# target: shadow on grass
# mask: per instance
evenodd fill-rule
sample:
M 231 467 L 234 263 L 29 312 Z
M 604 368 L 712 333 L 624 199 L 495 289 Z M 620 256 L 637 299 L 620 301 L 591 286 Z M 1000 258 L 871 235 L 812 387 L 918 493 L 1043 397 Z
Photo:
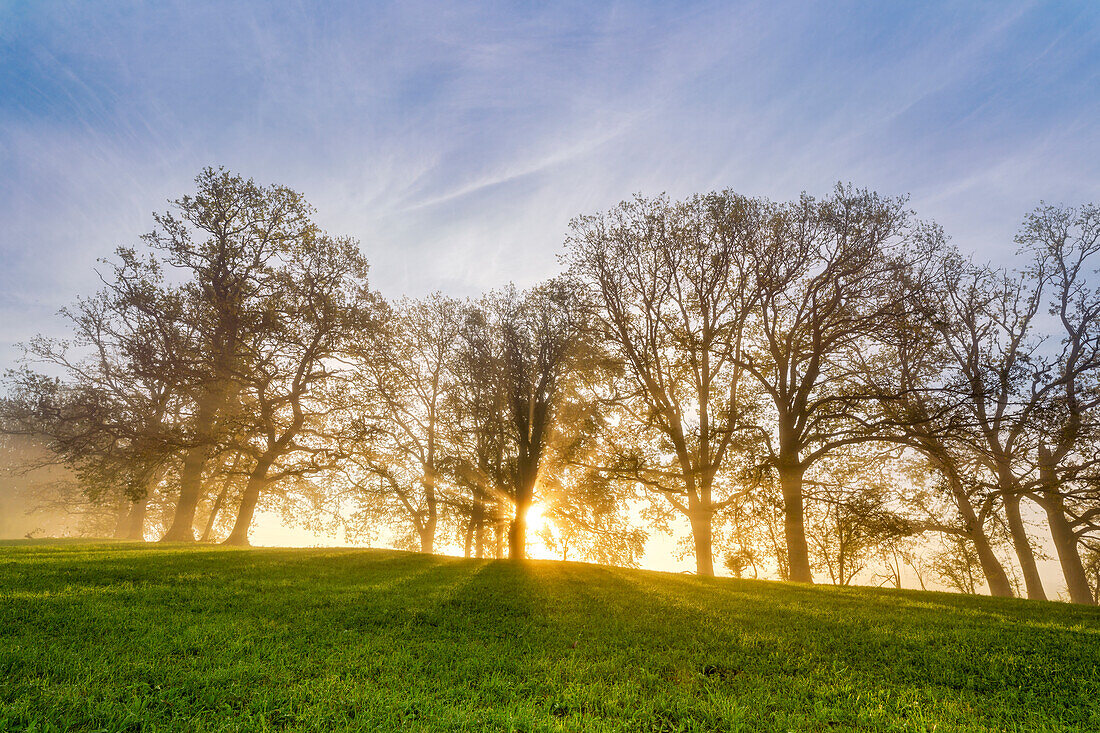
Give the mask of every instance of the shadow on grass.
M 6 548 L 0 559 L 0 695 L 17 722 L 40 717 L 68 727 L 111 727 L 135 716 L 183 730 L 196 720 L 254 720 L 255 726 L 312 729 L 747 730 L 849 728 L 1097 728 L 1100 691 L 1097 609 L 865 589 L 838 589 L 641 572 L 574 563 L 469 560 L 396 552 L 335 549 L 295 550 L 113 544 Z

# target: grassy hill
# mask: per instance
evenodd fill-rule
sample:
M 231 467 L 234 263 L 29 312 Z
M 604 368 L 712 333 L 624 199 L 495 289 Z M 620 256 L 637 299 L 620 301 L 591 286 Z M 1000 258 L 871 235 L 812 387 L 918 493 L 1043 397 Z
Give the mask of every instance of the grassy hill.
M 0 545 L 0 730 L 176 730 L 199 731 L 326 730 L 678 731 L 717 730 L 1100 730 L 1100 610 L 1066 605 L 914 592 L 801 586 L 642 572 L 566 563 L 475 561 L 382 551 L 324 550 L 243 550 L 126 545 L 25 543 Z

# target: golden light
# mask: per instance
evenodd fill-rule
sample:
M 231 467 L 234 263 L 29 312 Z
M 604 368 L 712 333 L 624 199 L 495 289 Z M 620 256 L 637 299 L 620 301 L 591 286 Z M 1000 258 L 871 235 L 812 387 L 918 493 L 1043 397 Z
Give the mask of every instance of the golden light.
M 540 531 L 545 527 L 547 521 L 543 513 L 544 510 L 542 505 L 536 502 L 531 505 L 527 511 L 526 516 L 528 529 L 528 533 L 533 536 L 537 536 Z

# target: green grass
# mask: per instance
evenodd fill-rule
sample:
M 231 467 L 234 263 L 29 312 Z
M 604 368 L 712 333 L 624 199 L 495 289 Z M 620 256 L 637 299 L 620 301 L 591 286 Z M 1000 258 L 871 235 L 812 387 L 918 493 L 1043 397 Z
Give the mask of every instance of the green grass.
M 50 731 L 479 730 L 521 731 L 998 730 L 1100 730 L 1100 610 L 1067 605 L 914 592 L 803 586 L 674 575 L 563 563 L 476 561 L 383 551 L 222 549 L 104 544 L 21 543 L 0 546 L 0 730 Z

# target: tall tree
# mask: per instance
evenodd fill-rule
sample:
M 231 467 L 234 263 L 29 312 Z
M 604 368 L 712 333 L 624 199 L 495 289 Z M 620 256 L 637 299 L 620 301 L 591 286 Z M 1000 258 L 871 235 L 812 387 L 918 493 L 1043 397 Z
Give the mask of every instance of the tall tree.
M 924 501 L 920 529 L 945 534 L 972 545 L 993 596 L 1012 596 L 1010 580 L 994 549 L 990 526 L 996 521 L 997 494 L 983 478 L 985 468 L 970 439 L 972 422 L 965 413 L 969 390 L 960 391 L 952 378 L 951 355 L 941 336 L 947 315 L 939 306 L 946 297 L 941 287 L 942 269 L 962 267 L 962 259 L 937 230 L 932 229 L 907 278 L 907 300 L 914 306 L 901 316 L 897 329 L 883 341 L 884 349 L 874 358 L 860 358 L 861 370 L 871 393 L 878 395 L 878 408 L 881 412 L 881 439 L 908 447 L 922 455 L 934 477 L 930 484 L 935 495 L 946 498 L 953 511 L 940 512 L 940 502 Z
M 454 421 L 453 441 L 456 449 L 446 458 L 445 469 L 455 490 L 450 500 L 457 510 L 466 517 L 464 542 L 466 554 L 480 558 L 486 555 L 489 533 L 500 534 L 506 518 L 505 510 L 510 502 L 509 477 L 510 455 L 508 403 L 502 371 L 504 363 L 500 330 L 497 326 L 493 298 L 486 298 L 479 302 L 467 304 L 462 312 L 459 338 L 453 358 L 454 383 L 449 395 L 451 403 L 449 411 Z
M 203 473 L 232 421 L 232 411 L 240 406 L 240 379 L 249 371 L 247 345 L 258 342 L 256 333 L 270 326 L 270 302 L 278 298 L 284 281 L 278 274 L 280 257 L 319 234 L 311 218 L 313 211 L 299 193 L 282 186 L 264 186 L 225 171 L 207 168 L 196 179 L 196 193 L 174 201 L 170 212 L 154 216 L 158 228 L 143 238 L 147 248 L 166 266 L 182 273 L 185 308 L 173 322 L 165 322 L 165 328 L 185 328 L 194 333 L 185 365 L 187 373 L 180 386 L 189 393 L 185 417 L 189 429 L 179 476 L 179 498 L 173 520 L 163 539 L 170 541 L 192 541 L 195 512 L 204 491 Z
M 1043 206 L 1028 216 L 1016 240 L 1034 260 L 1029 274 L 1046 286 L 1045 302 L 1055 323 L 1049 342 L 1029 363 L 1027 401 L 1039 404 L 1031 426 L 1035 431 L 1034 473 L 1029 494 L 1043 507 L 1071 600 L 1076 603 L 1095 603 L 1081 556 L 1080 537 L 1100 527 L 1100 494 L 1094 481 L 1100 467 L 1100 449 L 1096 448 L 1100 432 L 1100 283 L 1095 276 L 1100 261 L 1100 208 L 1089 205 L 1077 209 Z
M 878 338 L 896 327 L 898 313 L 903 310 L 899 284 L 905 268 L 904 247 L 919 231 L 913 230 L 903 200 L 884 198 L 871 192 L 838 186 L 832 195 L 819 201 L 804 195 L 799 201 L 774 208 L 754 239 L 748 268 L 755 272 L 756 293 L 747 327 L 749 337 L 738 363 L 754 379 L 768 399 L 774 422 L 760 425 L 770 464 L 778 478 L 784 502 L 784 527 L 791 581 L 813 582 L 806 539 L 804 476 L 815 463 L 842 446 L 874 439 L 876 430 L 868 427 L 865 413 L 872 397 L 858 386 L 858 358 L 874 348 Z
M 142 540 L 149 496 L 161 482 L 179 449 L 181 396 L 175 387 L 176 366 L 187 345 L 186 334 L 162 327 L 165 319 L 180 311 L 179 293 L 163 286 L 156 262 L 138 257 L 134 250 L 119 248 L 116 260 L 104 261 L 107 271 L 101 291 L 60 312 L 73 331 L 68 340 L 38 337 L 24 345 L 23 367 L 7 374 L 8 395 L 3 404 L 4 430 L 42 437 L 54 458 L 74 470 L 86 494 L 93 502 L 114 494 L 128 498 L 125 519 L 120 519 L 118 536 Z M 49 377 L 38 369 L 61 375 Z
M 607 402 L 617 410 L 615 431 L 621 438 L 610 437 L 607 469 L 633 479 L 665 500 L 691 523 L 698 574 L 713 575 L 712 524 L 715 514 L 730 504 L 730 482 L 719 482 L 735 442 L 745 403 L 741 350 L 748 309 L 755 295 L 754 271 L 747 266 L 752 243 L 769 215 L 767 205 L 724 191 L 674 204 L 666 198 L 628 200 L 606 214 L 575 219 L 568 243 L 570 264 L 586 286 L 593 305 L 592 319 L 600 337 L 608 343 L 621 365 Z
M 1026 491 L 1027 457 L 1029 450 L 1029 428 L 1041 403 L 1034 396 L 1023 397 L 1028 389 L 1028 365 L 1042 346 L 1032 327 L 1042 304 L 1041 283 L 1022 276 L 972 265 L 952 257 L 941 262 L 941 284 L 927 317 L 938 329 L 949 360 L 946 389 L 961 397 L 967 449 L 988 472 L 993 487 L 1001 504 L 1029 598 L 1044 600 L 1046 596 L 1020 505 Z
M 327 435 L 335 407 L 330 394 L 348 383 L 345 355 L 355 343 L 369 336 L 375 317 L 375 298 L 366 285 L 367 264 L 354 240 L 311 232 L 285 249 L 270 284 L 273 297 L 267 301 L 263 328 L 253 330 L 238 380 L 237 396 L 244 408 L 237 413 L 237 434 L 243 438 L 235 448 L 250 457 L 251 469 L 244 487 L 234 526 L 226 544 L 245 545 L 258 502 L 268 486 L 281 479 L 306 476 L 332 467 L 339 456 L 336 443 Z
M 526 555 L 527 514 L 533 502 L 543 457 L 556 427 L 557 411 L 584 353 L 582 336 L 584 331 L 578 289 L 572 280 L 562 277 L 545 282 L 521 295 L 513 290 L 506 292 L 498 301 L 502 365 L 500 373 L 509 421 L 509 437 L 515 447 L 511 473 L 511 496 L 514 512 L 509 530 L 509 556 L 514 559 L 524 559 Z
M 373 337 L 361 343 L 357 353 L 357 392 L 361 398 L 364 441 L 354 457 L 359 467 L 379 480 L 358 480 L 365 491 L 379 490 L 390 493 L 411 520 L 423 552 L 433 552 L 443 503 L 440 482 L 453 431 L 451 392 L 454 388 L 453 363 L 461 326 L 461 303 L 436 292 L 422 300 L 405 299 L 397 303 Z

